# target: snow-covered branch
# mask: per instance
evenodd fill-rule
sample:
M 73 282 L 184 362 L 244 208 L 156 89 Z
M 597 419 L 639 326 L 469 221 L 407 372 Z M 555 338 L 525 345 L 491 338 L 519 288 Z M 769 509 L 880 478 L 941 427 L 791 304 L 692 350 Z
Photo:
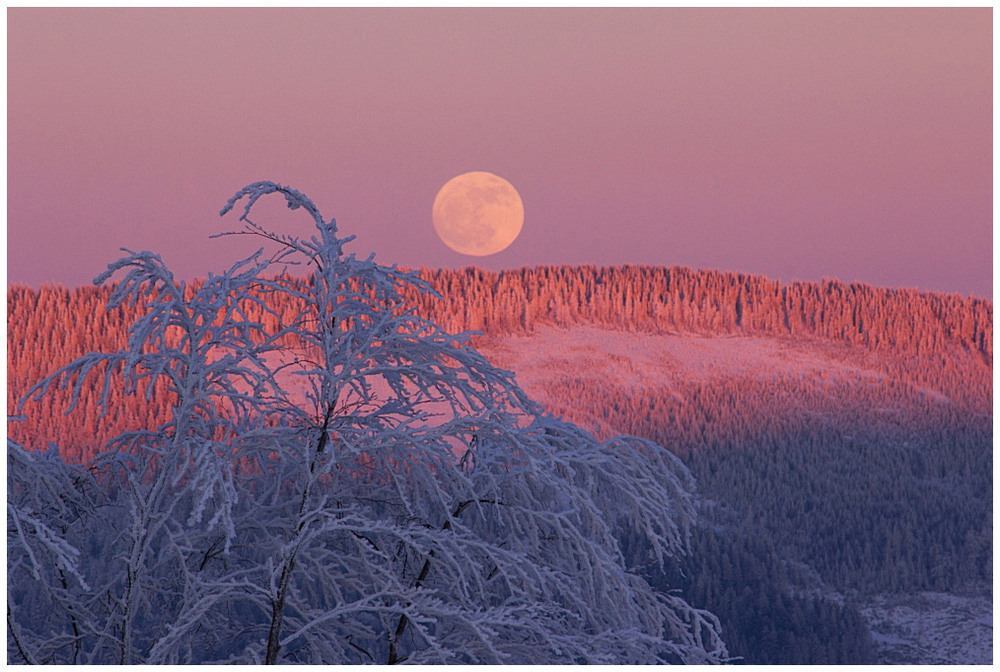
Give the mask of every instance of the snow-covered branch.
M 178 283 L 156 254 L 129 252 L 96 281 L 124 272 L 109 305 L 142 302 L 146 312 L 132 327 L 122 351 L 90 354 L 38 382 L 23 403 L 33 403 L 58 385 L 82 386 L 92 375 L 125 375 L 132 393 L 166 384 L 174 399 L 169 423 L 120 436 L 94 464 L 94 474 L 52 462 L 43 480 L 53 504 L 8 499 L 8 547 L 16 549 L 8 623 L 9 656 L 38 662 L 253 663 L 611 663 L 720 662 L 727 656 L 715 618 L 649 586 L 640 573 L 644 562 L 665 562 L 683 551 L 694 515 L 693 480 L 681 462 L 659 446 L 633 437 L 602 443 L 580 428 L 545 415 L 508 373 L 495 367 L 468 345 L 468 335 L 452 335 L 412 312 L 403 301 L 404 290 L 431 291 L 418 275 L 346 254 L 335 225 L 300 191 L 260 181 L 240 190 L 221 211 L 224 215 L 242 203 L 243 233 L 280 247 L 269 259 L 261 251 L 196 287 Z M 268 194 L 282 194 L 290 208 L 306 211 L 317 233 L 303 238 L 273 232 L 251 218 L 253 206 Z M 12 492 L 26 492 L 39 461 L 16 450 L 8 452 L 31 469 L 13 469 Z M 251 319 L 275 294 L 294 298 L 299 313 Z M 297 279 L 271 270 L 293 264 L 313 269 L 309 278 Z M 625 557 L 625 538 L 640 541 L 643 557 Z M 80 490 L 84 473 L 94 487 Z

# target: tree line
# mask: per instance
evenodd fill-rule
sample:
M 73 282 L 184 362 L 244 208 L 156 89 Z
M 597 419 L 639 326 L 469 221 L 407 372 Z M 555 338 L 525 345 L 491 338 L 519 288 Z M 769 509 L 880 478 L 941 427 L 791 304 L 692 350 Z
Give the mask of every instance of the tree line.
M 588 266 L 543 266 L 496 272 L 476 268 L 421 270 L 423 276 L 441 293 L 443 301 L 422 297 L 422 311 L 434 311 L 453 330 L 481 330 L 489 334 L 531 333 L 536 324 L 568 325 L 583 323 L 603 325 L 618 329 L 668 333 L 731 334 L 814 337 L 857 344 L 873 349 L 903 354 L 950 353 L 955 347 L 992 359 L 992 302 L 985 299 L 907 289 L 879 288 L 864 284 L 833 281 L 784 283 L 761 276 L 681 267 L 625 266 L 602 267 Z
M 439 297 L 407 289 L 405 303 L 452 332 L 478 330 L 489 336 L 529 333 L 538 325 L 596 324 L 616 329 L 671 333 L 758 335 L 822 340 L 832 349 L 842 348 L 852 357 L 861 357 L 893 379 L 890 385 L 906 382 L 945 391 L 951 399 L 983 406 L 992 393 L 992 302 L 982 299 L 835 282 L 782 284 L 759 276 L 664 267 L 542 267 L 497 273 L 478 269 L 420 271 Z M 8 405 L 54 366 L 93 350 L 111 347 L 126 337 L 126 327 L 143 308 L 142 299 L 109 312 L 103 309 L 112 287 L 11 286 L 8 290 Z M 121 399 L 103 419 L 92 413 L 103 390 L 83 389 L 78 405 L 84 412 L 78 417 L 61 416 L 68 403 L 62 396 L 49 397 L 44 406 L 26 410 L 27 421 L 12 426 L 13 437 L 34 448 L 44 448 L 41 427 L 65 440 L 66 459 L 85 462 L 94 442 L 106 440 L 125 427 L 147 426 L 162 420 L 163 390 L 154 391 L 154 399 Z M 269 310 L 252 305 L 249 316 L 271 330 L 301 310 L 294 295 L 268 296 Z M 118 397 L 121 382 L 111 381 L 111 393 Z M 197 291 L 198 281 L 190 283 L 188 292 Z

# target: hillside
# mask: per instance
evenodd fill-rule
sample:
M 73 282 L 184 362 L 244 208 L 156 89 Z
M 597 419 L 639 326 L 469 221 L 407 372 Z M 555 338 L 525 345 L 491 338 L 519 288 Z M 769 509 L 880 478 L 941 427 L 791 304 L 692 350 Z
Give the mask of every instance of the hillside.
M 993 630 L 982 624 L 991 611 L 992 531 L 992 416 L 953 399 L 940 389 L 921 385 L 885 372 L 900 369 L 891 357 L 829 342 L 758 337 L 635 334 L 582 325 L 569 328 L 541 327 L 531 336 L 496 338 L 480 344 L 492 361 L 518 372 L 519 382 L 548 408 L 605 436 L 631 433 L 658 441 L 683 457 L 698 478 L 707 520 L 755 550 L 732 574 L 740 588 L 755 581 L 754 558 L 770 558 L 782 566 L 776 581 L 796 594 L 826 595 L 861 610 L 872 627 L 881 662 L 989 662 Z M 694 565 L 687 572 L 708 573 L 705 605 L 732 618 L 755 607 L 751 599 L 722 585 L 709 586 L 725 573 Z M 971 378 L 984 364 L 967 354 L 961 367 Z M 788 647 L 775 643 L 767 662 L 804 661 L 802 654 L 783 659 L 772 656 Z M 886 603 L 906 608 L 881 609 Z
M 721 617 L 730 634 L 730 651 L 752 662 L 868 662 L 872 660 L 926 662 L 928 645 L 886 619 L 885 596 L 948 595 L 957 600 L 992 598 L 992 303 L 986 300 L 833 282 L 787 284 L 740 274 L 647 267 L 544 267 L 499 273 L 477 270 L 421 272 L 443 299 L 419 302 L 417 310 L 454 330 L 481 330 L 474 343 L 496 364 L 515 371 L 522 386 L 550 410 L 605 436 L 626 432 L 653 439 L 682 457 L 699 480 L 706 529 L 695 536 L 694 564 L 677 567 L 690 592 Z M 14 287 L 8 290 L 8 403 L 12 403 L 46 372 L 89 350 L 115 349 L 124 340 L 130 314 L 103 311 L 107 288 Z M 56 440 L 65 459 L 84 462 L 120 430 L 159 423 L 163 389 L 150 398 L 118 396 L 107 419 L 95 418 L 101 388 L 82 392 L 77 411 L 65 416 L 67 394 L 25 407 L 26 421 L 10 423 L 10 435 L 34 449 Z M 981 625 L 981 605 L 947 636 L 973 638 L 959 647 L 968 663 L 990 646 Z M 296 307 L 282 304 L 260 320 L 288 319 Z M 876 636 L 866 645 L 861 613 Z
M 981 299 L 833 282 L 783 284 L 763 277 L 683 268 L 585 267 L 543 267 L 496 273 L 477 269 L 420 271 L 442 298 L 410 296 L 418 311 L 454 331 L 477 330 L 489 336 L 528 335 L 541 326 L 592 325 L 630 333 L 760 336 L 818 340 L 848 356 L 871 358 L 876 353 L 890 354 L 879 362 L 880 370 L 912 385 L 937 390 L 959 405 L 984 413 L 991 412 L 992 302 Z M 134 314 L 121 307 L 110 313 L 103 308 L 111 288 L 43 286 L 39 289 L 16 285 L 8 289 L 8 403 L 14 404 L 27 387 L 53 368 L 91 350 L 115 349 L 123 341 Z M 132 400 L 115 408 L 110 417 L 98 420 L 89 412 L 76 419 L 61 416 L 64 403 L 50 399 L 44 407 L 27 409 L 28 422 L 11 427 L 16 439 L 38 448 L 39 433 L 32 430 L 43 416 L 52 436 L 60 438 L 66 458 L 85 462 L 94 449 L 95 438 L 102 442 L 124 427 L 157 419 L 158 405 Z M 99 390 L 83 394 L 78 403 L 83 410 L 96 406 Z M 282 317 L 294 314 L 294 305 L 274 306 Z M 259 319 L 276 324 L 275 316 L 261 313 Z

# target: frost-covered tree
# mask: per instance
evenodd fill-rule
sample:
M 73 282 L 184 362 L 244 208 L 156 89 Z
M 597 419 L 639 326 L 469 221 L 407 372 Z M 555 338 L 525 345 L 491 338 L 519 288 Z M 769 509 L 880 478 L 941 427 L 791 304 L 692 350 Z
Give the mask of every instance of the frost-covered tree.
M 155 254 L 130 252 L 97 280 L 127 271 L 110 304 L 143 299 L 147 306 L 120 353 L 91 353 L 40 382 L 30 393 L 36 399 L 55 385 L 81 386 L 94 376 L 124 375 L 135 393 L 165 379 L 177 400 L 167 425 L 118 437 L 89 471 L 11 448 L 8 469 L 8 655 L 11 662 L 236 663 L 607 663 L 720 662 L 726 655 L 715 617 L 647 584 L 643 569 L 682 553 L 693 511 L 692 478 L 677 458 L 655 444 L 629 437 L 601 443 L 582 430 L 545 414 L 519 389 L 511 374 L 491 366 L 461 335 L 450 335 L 406 306 L 403 290 L 431 291 L 418 275 L 347 254 L 336 229 L 301 192 L 263 181 L 241 189 L 222 211 L 242 207 L 240 234 L 262 236 L 278 248 L 269 259 L 259 252 L 194 290 L 176 282 Z M 290 208 L 307 212 L 318 232 L 309 238 L 279 235 L 249 218 L 256 201 L 268 194 L 281 194 Z M 47 506 L 27 485 L 43 470 L 55 502 Z M 278 314 L 267 306 L 274 294 L 291 296 L 297 312 Z M 307 271 L 303 278 L 283 272 L 295 263 Z

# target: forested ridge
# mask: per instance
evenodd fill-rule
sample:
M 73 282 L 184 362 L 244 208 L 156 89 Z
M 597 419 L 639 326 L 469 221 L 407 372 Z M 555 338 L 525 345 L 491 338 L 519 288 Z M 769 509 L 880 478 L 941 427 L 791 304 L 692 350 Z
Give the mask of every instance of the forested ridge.
M 481 330 L 480 342 L 533 332 L 539 326 L 593 325 L 624 332 L 718 336 L 765 336 L 804 346 L 869 373 L 861 379 L 845 379 L 835 372 L 818 376 L 748 375 L 674 381 L 672 389 L 639 389 L 569 370 L 530 392 L 553 412 L 597 431 L 602 427 L 651 439 L 680 455 L 698 479 L 700 493 L 713 504 L 705 509 L 706 527 L 696 531 L 690 562 L 678 568 L 690 601 L 719 615 L 730 652 L 750 662 L 871 662 L 873 653 L 854 608 L 803 595 L 811 580 L 855 597 L 888 592 L 982 590 L 992 576 L 992 301 L 983 299 L 835 282 L 785 284 L 762 277 L 682 268 L 582 266 L 491 272 L 478 269 L 421 271 L 442 298 L 413 294 L 406 301 L 450 331 Z M 14 287 L 8 288 L 8 403 L 12 409 L 31 383 L 84 352 L 120 348 L 137 308 L 103 309 L 111 288 Z M 121 430 L 163 423 L 163 396 L 119 398 L 113 381 L 109 417 L 96 419 L 102 390 L 92 385 L 81 392 L 77 410 L 67 416 L 68 391 L 25 406 L 23 421 L 8 423 L 11 437 L 37 450 L 56 440 L 65 459 L 84 463 Z M 295 304 L 275 305 L 277 315 L 294 315 Z M 278 321 L 262 311 L 255 319 Z
M 821 338 L 863 345 L 867 348 L 899 354 L 948 354 L 956 347 L 981 354 L 987 362 L 992 362 L 992 303 L 984 299 L 906 289 L 891 289 L 837 281 L 784 283 L 763 277 L 730 272 L 627 265 L 610 267 L 582 266 L 544 266 L 497 272 L 473 268 L 458 270 L 422 270 L 422 275 L 443 295 L 443 302 L 422 296 L 421 311 L 434 313 L 454 330 L 474 329 L 493 334 L 530 333 L 536 324 L 570 325 L 580 323 L 603 325 L 617 329 L 710 334 L 743 334 Z
M 424 270 L 420 273 L 442 295 L 440 299 L 412 292 L 406 300 L 425 316 L 452 331 L 478 330 L 492 336 L 531 332 L 536 325 L 596 324 L 616 329 L 671 333 L 762 335 L 797 338 L 820 338 L 832 344 L 856 344 L 873 353 L 893 354 L 879 364 L 917 384 L 948 388 L 949 396 L 984 408 L 991 398 L 992 334 L 992 302 L 983 299 L 835 282 L 785 284 L 758 276 L 681 268 L 584 266 L 580 267 L 545 267 L 499 272 L 471 268 L 462 270 Z M 16 284 L 8 289 L 8 403 L 13 407 L 26 388 L 55 367 L 87 351 L 119 348 L 138 307 L 104 310 L 111 288 L 44 286 L 38 289 Z M 67 460 L 85 461 L 97 447 L 95 440 L 107 440 L 126 425 L 155 423 L 160 405 L 138 399 L 118 404 L 108 418 L 99 419 L 91 412 L 104 390 L 92 389 L 81 394 L 79 417 L 60 418 L 61 400 L 49 397 L 44 406 L 27 409 L 28 422 L 13 425 L 12 436 L 30 447 L 45 447 L 39 442 L 58 437 Z M 970 372 L 961 353 L 977 355 L 987 365 Z M 297 307 L 287 300 L 276 311 L 291 314 Z M 43 416 L 47 432 L 34 431 Z M 262 312 L 257 317 L 265 322 L 275 318 Z

